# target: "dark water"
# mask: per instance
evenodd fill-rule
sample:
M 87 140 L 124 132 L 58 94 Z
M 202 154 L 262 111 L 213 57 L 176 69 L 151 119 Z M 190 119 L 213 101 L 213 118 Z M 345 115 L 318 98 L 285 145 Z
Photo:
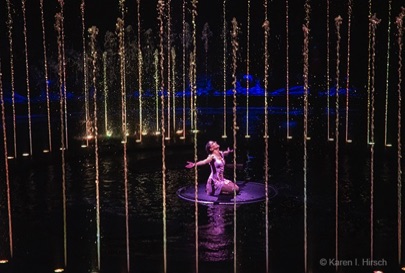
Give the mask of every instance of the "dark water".
M 53 272 L 54 268 L 63 267 L 63 214 L 60 153 L 10 160 L 11 196 L 13 224 L 14 255 L 9 264 L 0 265 L 0 272 Z M 269 203 L 269 272 L 304 272 L 304 224 L 302 115 L 292 116 L 292 140 L 285 140 L 285 115 L 270 111 L 269 183 L 279 192 Z M 129 140 L 128 157 L 130 262 L 132 273 L 163 272 L 163 233 L 161 153 L 159 138 L 145 137 L 144 144 L 136 144 L 134 139 Z M 340 266 L 338 272 L 371 272 L 376 268 L 366 263 L 370 255 L 370 149 L 366 142 L 366 134 L 363 117 L 354 112 L 351 127 L 353 144 L 345 144 L 342 137 L 339 156 L 339 259 L 352 265 Z M 266 253 L 265 236 L 265 203 L 237 206 L 237 220 L 235 232 L 233 206 L 198 205 L 199 217 L 199 272 L 216 273 L 233 272 L 234 243 L 233 236 L 236 231 L 237 273 L 265 272 Z M 335 143 L 326 141 L 325 115 L 320 113 L 311 115 L 308 146 L 308 260 L 309 272 L 335 272 L 335 171 Z M 66 159 L 67 203 L 67 272 L 91 272 L 97 265 L 96 233 L 95 168 L 94 152 L 92 148 L 82 149 L 78 140 L 72 137 Z M 193 171 L 184 168 L 185 162 L 194 158 L 191 139 L 184 141 L 177 139 L 167 146 L 166 156 L 167 234 L 167 272 L 186 273 L 195 272 L 195 245 L 194 204 L 178 198 L 175 192 L 181 187 L 194 184 Z M 124 188 L 122 147 L 117 140 L 100 140 L 101 264 L 101 272 L 126 272 L 126 244 Z M 395 141 L 392 148 L 384 148 L 380 140 L 376 146 L 374 173 L 374 260 L 381 263 L 383 272 L 399 272 L 397 245 L 397 158 Z M 237 180 L 264 182 L 263 108 L 257 107 L 251 111 L 251 139 L 244 139 L 243 108 L 238 113 L 241 126 L 238 135 L 237 161 L 244 167 L 237 170 Z M 204 146 L 208 139 L 217 140 L 223 149 L 232 145 L 232 130 L 228 131 L 228 139 L 222 139 L 222 111 L 203 107 L 199 112 L 201 132 L 198 136 L 198 158 L 205 158 Z M 1 199 L 1 254 L 8 256 L 7 206 L 5 184 L 2 174 Z M 199 168 L 199 181 L 203 184 L 210 171 L 206 165 Z M 234 170 L 228 168 L 226 176 L 231 177 Z M 81 125 L 74 121 L 71 126 L 78 129 Z M 42 131 L 34 133 L 43 141 Z M 322 266 L 322 259 L 326 259 L 328 265 Z M 232 157 L 228 157 L 228 163 L 232 163 Z

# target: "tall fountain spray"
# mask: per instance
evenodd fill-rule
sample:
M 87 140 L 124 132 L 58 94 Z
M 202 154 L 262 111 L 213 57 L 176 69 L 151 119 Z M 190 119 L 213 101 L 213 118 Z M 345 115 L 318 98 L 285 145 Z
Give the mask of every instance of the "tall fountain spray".
M 330 25 L 329 27 L 330 21 L 330 0 L 327 0 L 326 5 L 326 88 L 327 96 L 326 94 L 327 100 L 326 104 L 327 110 L 327 141 L 331 141 L 335 140 L 331 136 L 331 131 L 330 104 Z
M 403 21 L 405 17 L 405 9 L 403 6 L 400 15 L 396 19 L 397 30 L 398 32 L 397 38 L 398 48 L 398 87 L 397 91 L 398 95 L 398 118 L 397 125 L 398 129 L 397 138 L 398 138 L 397 143 L 398 148 L 397 149 L 397 205 L 397 230 L 398 264 L 401 265 L 403 260 L 402 259 L 402 220 L 402 131 L 401 127 L 402 117 L 402 75 L 403 71 L 402 70 L 403 66 L 402 62 L 403 38 Z
M 227 125 L 227 120 L 226 109 L 227 105 L 226 98 L 226 76 L 227 56 L 227 34 L 226 13 L 226 0 L 223 0 L 223 28 L 222 32 L 223 44 L 223 131 L 222 138 L 227 138 L 227 129 L 226 131 Z
M 250 138 L 249 131 L 249 99 L 250 79 L 250 12 L 250 5 L 250 0 L 248 0 L 247 3 L 247 34 L 246 55 L 246 131 L 245 138 Z
M 304 24 L 302 27 L 304 39 L 303 42 L 303 70 L 304 92 L 304 103 L 303 101 L 304 109 L 304 120 L 303 141 L 304 145 L 303 158 L 303 170 L 304 204 L 304 212 L 303 210 L 304 218 L 304 272 L 308 272 L 308 243 L 307 210 L 307 158 L 308 160 L 307 151 L 307 140 L 309 140 L 308 131 L 308 108 L 309 104 L 308 100 L 309 84 L 309 34 L 310 30 L 309 26 L 310 22 L 310 14 L 311 8 L 309 0 L 306 0 L 304 5 L 305 13 L 305 17 Z
M 186 121 L 186 0 L 183 0 L 182 5 L 182 88 L 183 92 L 182 93 L 182 134 L 181 139 L 185 139 Z
M 93 122 L 94 126 L 94 142 L 95 164 L 95 179 L 96 201 L 96 227 L 97 233 L 96 237 L 97 257 L 97 270 L 99 271 L 101 267 L 100 265 L 101 261 L 100 256 L 100 242 L 101 238 L 100 229 L 100 196 L 99 183 L 100 179 L 99 174 L 99 156 L 98 137 L 97 102 L 97 82 L 96 78 L 97 72 L 97 57 L 96 42 L 97 36 L 99 31 L 97 27 L 93 26 L 88 31 L 90 38 L 90 43 L 92 63 L 92 82 L 93 86 L 94 120 Z
M 336 45 L 336 77 L 335 82 L 336 80 L 335 103 L 335 259 L 338 260 L 339 258 L 339 121 L 340 118 L 339 113 L 339 91 L 340 85 L 339 87 L 340 73 L 340 49 L 341 35 L 340 30 L 342 22 L 341 16 L 340 15 L 335 18 L 335 25 L 337 38 Z M 336 270 L 338 270 L 338 264 L 336 264 Z
M 374 161 L 375 157 L 374 150 L 375 141 L 374 137 L 375 131 L 375 68 L 375 59 L 376 51 L 375 47 L 376 39 L 376 29 L 377 25 L 382 21 L 377 18 L 375 14 L 369 18 L 369 21 L 371 29 L 371 71 L 370 94 L 370 259 L 373 260 L 374 254 Z
M 139 137 L 137 140 L 138 142 L 142 142 L 142 136 L 144 132 L 143 125 L 143 89 L 142 85 L 143 73 L 143 61 L 141 45 L 141 23 L 140 4 L 140 0 L 137 0 L 137 36 L 138 36 L 137 40 L 138 62 L 138 85 L 139 95 L 138 99 L 139 103 Z
M 350 45 L 351 39 L 351 27 L 352 7 L 352 0 L 348 0 L 348 17 L 347 44 L 347 61 L 346 82 L 346 92 L 345 123 L 345 137 L 346 143 L 351 143 L 352 141 L 349 137 L 349 103 L 350 75 L 350 51 L 351 43 Z
M 89 140 L 92 136 L 91 130 L 91 126 L 89 110 L 89 100 L 87 72 L 87 55 L 86 51 L 85 18 L 85 0 L 82 0 L 81 7 L 82 32 L 83 62 L 83 86 L 84 100 L 85 100 L 84 104 L 85 116 L 85 130 L 86 148 L 89 144 Z
M 198 0 L 192 0 L 192 8 L 191 12 L 192 18 L 192 52 L 190 58 L 190 84 L 192 103 L 190 107 L 191 109 L 191 121 L 193 133 L 194 151 L 194 162 L 197 162 L 198 158 L 197 151 L 197 139 L 197 96 L 196 75 L 197 65 L 196 61 L 197 49 L 196 33 L 197 29 L 196 21 L 197 17 L 197 8 Z M 198 273 L 199 271 L 199 248 L 198 223 L 199 225 L 198 216 L 198 172 L 197 167 L 195 164 L 194 173 L 194 192 L 195 198 L 194 203 L 195 211 L 194 209 L 195 221 L 195 272 Z
M 372 37 L 371 39 L 372 27 L 370 23 L 369 22 L 368 35 L 368 66 L 367 71 L 368 69 L 367 88 L 367 143 L 370 144 L 370 114 L 371 108 L 370 110 L 371 98 L 371 51 L 371 47 Z M 372 0 L 368 0 L 368 14 L 370 18 L 372 15 Z
M 166 273 L 167 271 L 167 236 L 166 232 L 167 230 L 166 207 L 166 157 L 165 134 L 166 133 L 165 126 L 165 108 L 164 89 L 165 85 L 164 78 L 164 47 L 163 43 L 164 37 L 164 16 L 165 4 L 164 0 L 158 0 L 157 9 L 158 13 L 159 31 L 159 61 L 160 81 L 161 103 L 161 146 L 162 160 L 162 204 L 163 238 L 163 272 Z
M 60 5 L 61 23 L 60 21 L 61 34 L 62 66 L 62 72 L 63 80 L 62 78 L 63 86 L 63 92 L 64 98 L 63 96 L 64 110 L 64 116 L 65 144 L 66 149 L 68 149 L 69 145 L 68 130 L 68 112 L 67 97 L 67 93 L 66 62 L 65 43 L 64 22 L 64 0 L 58 0 L 58 1 Z
M 309 29 L 307 25 L 303 25 L 302 29 L 304 34 L 303 57 L 304 65 L 303 69 L 304 91 L 304 120 L 303 141 L 304 145 L 303 160 L 303 168 L 304 174 L 303 172 L 304 192 L 304 225 L 304 272 L 307 272 L 308 267 L 307 262 L 308 264 L 307 245 L 308 245 L 307 238 L 307 230 L 308 232 L 307 223 L 307 158 L 308 160 L 307 151 L 308 129 L 308 95 L 309 85 L 308 80 L 309 60 L 308 62 L 309 56 Z
M 30 84 L 29 77 L 30 79 L 29 71 L 28 50 L 28 45 L 27 36 L 26 11 L 25 0 L 22 0 L 23 23 L 24 40 L 25 56 L 26 80 L 27 102 L 27 116 L 28 120 L 29 148 L 29 155 L 32 156 L 32 124 L 31 105 L 31 99 Z
M 0 66 L 0 94 L 1 114 L 2 124 L 3 138 L 4 152 L 5 174 L 6 189 L 7 201 L 7 213 L 8 219 L 7 217 L 8 226 L 9 252 L 11 259 L 13 256 L 13 231 L 12 216 L 11 199 L 10 180 L 8 160 L 7 138 L 6 121 L 5 107 L 3 91 L 1 65 Z M 1 260 L 6 260 L 6 257 L 0 257 Z M 7 256 L 2 250 L 2 255 Z M 1 59 L 0 62 L 1 64 Z
M 16 117 L 15 96 L 15 85 L 14 64 L 13 43 L 13 25 L 12 12 L 10 0 L 7 0 L 7 9 L 8 17 L 7 21 L 8 33 L 9 47 L 10 61 L 10 65 L 11 87 L 12 103 L 13 131 L 13 141 L 14 153 L 13 157 L 17 159 L 17 148 Z
M 45 84 L 46 98 L 47 118 L 48 140 L 48 146 L 47 150 L 44 150 L 45 153 L 47 151 L 52 152 L 52 144 L 51 123 L 51 115 L 50 106 L 49 89 L 48 68 L 47 50 L 46 43 L 46 38 L 45 23 L 43 5 L 43 0 L 40 0 L 41 21 L 42 33 L 42 37 L 44 56 L 44 66 Z
M 130 272 L 130 249 L 129 226 L 129 209 L 128 180 L 128 170 L 127 147 L 127 138 L 128 134 L 127 123 L 127 109 L 126 94 L 127 96 L 126 87 L 126 69 L 125 46 L 125 34 L 124 30 L 125 24 L 125 0 L 119 0 L 119 8 L 121 12 L 121 17 L 117 18 L 116 29 L 117 35 L 119 39 L 120 72 L 121 101 L 121 113 L 122 135 L 124 171 L 124 191 L 125 213 L 125 223 L 126 245 L 126 262 L 127 272 Z
M 286 31 L 286 138 L 288 139 L 292 139 L 292 137 L 290 134 L 290 98 L 289 91 L 290 93 L 289 83 L 290 79 L 289 62 L 290 62 L 289 57 L 289 0 L 286 0 L 285 2 L 286 16 L 285 14 L 286 23 L 286 27 L 285 25 Z
M 171 93 L 173 92 L 171 82 L 171 57 L 170 59 L 171 51 L 171 0 L 165 0 L 167 1 L 166 5 L 167 13 L 166 17 L 167 19 L 166 23 L 167 25 L 167 75 L 167 135 L 166 139 L 170 141 L 171 135 Z
M 236 86 L 237 80 L 236 76 L 237 66 L 237 53 L 239 49 L 239 44 L 238 39 L 239 29 L 237 20 L 233 17 L 232 24 L 231 36 L 232 50 L 232 63 L 233 95 L 233 127 L 233 181 L 237 181 L 236 172 L 236 162 L 237 140 L 237 130 L 239 129 L 237 123 L 237 109 L 236 90 Z M 234 273 L 238 272 L 237 271 L 237 242 L 236 238 L 237 226 L 236 197 L 236 193 L 234 189 L 234 218 L 233 220 L 234 226 Z
M 265 154 L 264 170 L 265 190 L 265 251 L 266 255 L 265 260 L 265 272 L 268 273 L 269 271 L 269 207 L 269 196 L 268 192 L 269 186 L 269 152 L 268 154 L 269 146 L 269 138 L 268 133 L 269 129 L 268 126 L 268 81 L 269 59 L 268 43 L 270 28 L 270 24 L 268 20 L 268 4 L 267 0 L 264 0 L 264 22 L 262 26 L 264 33 L 264 57 L 265 55 L 264 64 L 264 99 L 265 97 L 264 106 L 264 132 Z
M 67 207 L 66 200 L 67 202 L 66 189 L 66 161 L 65 157 L 66 143 L 65 137 L 66 137 L 64 128 L 65 124 L 64 115 L 64 90 L 63 75 L 62 34 L 61 21 L 62 23 L 62 14 L 58 12 L 55 16 L 55 29 L 57 32 L 58 59 L 58 67 L 59 89 L 59 102 L 60 124 L 60 139 L 61 145 L 60 149 L 61 153 L 61 172 L 62 190 L 63 220 L 63 257 L 64 266 L 67 267 Z
M 389 102 L 388 104 L 389 98 L 389 85 L 390 79 L 389 81 L 390 67 L 390 61 L 391 39 L 391 16 L 392 4 L 392 0 L 388 0 L 388 12 L 387 33 L 387 43 L 386 74 L 385 96 L 384 119 L 384 143 L 386 147 L 390 147 L 393 145 L 389 143 L 388 142 L 388 114 L 389 108 L 388 110 Z

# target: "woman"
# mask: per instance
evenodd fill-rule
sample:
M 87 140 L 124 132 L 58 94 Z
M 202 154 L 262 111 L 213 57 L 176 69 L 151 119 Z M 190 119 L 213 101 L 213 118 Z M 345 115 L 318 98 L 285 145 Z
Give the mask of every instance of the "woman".
M 192 168 L 195 166 L 199 166 L 209 164 L 211 168 L 211 173 L 207 181 L 206 188 L 207 195 L 231 194 L 239 192 L 239 187 L 233 182 L 223 177 L 225 164 L 224 156 L 225 156 L 234 151 L 228 148 L 226 151 L 219 151 L 220 146 L 214 141 L 209 141 L 206 145 L 206 150 L 209 156 L 205 159 L 200 161 L 195 162 L 187 162 L 186 168 Z

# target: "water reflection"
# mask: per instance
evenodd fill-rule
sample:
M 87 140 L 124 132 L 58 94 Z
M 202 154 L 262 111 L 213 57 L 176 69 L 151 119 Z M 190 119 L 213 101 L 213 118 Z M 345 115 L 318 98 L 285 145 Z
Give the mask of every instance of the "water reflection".
M 211 205 L 207 207 L 207 216 L 206 223 L 201 223 L 199 228 L 200 234 L 200 259 L 203 261 L 207 261 L 214 262 L 231 260 L 233 257 L 232 248 L 233 250 L 233 231 L 232 226 L 233 206 Z

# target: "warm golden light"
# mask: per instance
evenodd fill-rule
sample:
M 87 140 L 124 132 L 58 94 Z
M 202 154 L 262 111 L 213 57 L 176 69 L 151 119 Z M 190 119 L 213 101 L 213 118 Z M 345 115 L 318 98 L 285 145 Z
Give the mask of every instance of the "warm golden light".
M 43 152 L 44 153 L 49 153 L 49 150 L 48 149 L 44 149 Z
M 29 156 L 29 153 L 23 153 L 22 156 L 27 157 Z
M 8 156 L 7 159 L 14 159 L 14 157 L 12 156 Z
M 81 147 L 82 148 L 86 148 L 89 147 L 85 144 L 82 144 Z
M 176 134 L 179 135 L 183 134 L 183 130 L 178 130 L 177 129 Z
M 86 139 L 91 140 L 89 139 L 93 139 L 93 135 L 88 135 L 87 134 Z
M 401 270 L 404 271 L 405 271 L 405 266 L 401 267 Z
M 62 268 L 58 268 L 53 271 L 55 272 L 64 272 L 64 269 Z
M 8 263 L 8 260 L 4 259 L 5 260 L 0 260 L 0 264 L 4 264 Z
M 157 134 L 157 136 L 161 134 L 160 131 L 156 131 L 155 134 L 156 136 Z

